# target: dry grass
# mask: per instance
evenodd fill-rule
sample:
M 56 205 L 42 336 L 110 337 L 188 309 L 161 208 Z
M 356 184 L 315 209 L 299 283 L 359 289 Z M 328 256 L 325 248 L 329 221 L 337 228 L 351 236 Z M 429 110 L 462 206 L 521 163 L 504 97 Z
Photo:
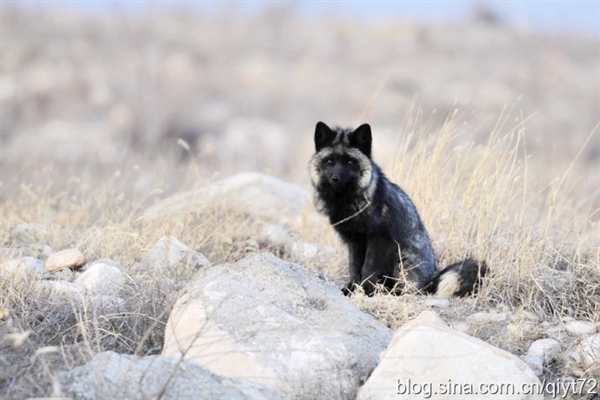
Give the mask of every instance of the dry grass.
M 416 129 L 399 142 L 394 164 L 385 170 L 413 197 L 431 234 L 441 265 L 469 256 L 488 261 L 491 271 L 476 299 L 453 300 L 450 308 L 438 311 L 451 324 L 463 322 L 474 312 L 509 312 L 510 320 L 480 325 L 473 333 L 486 341 L 521 355 L 532 340 L 545 336 L 543 329 L 525 330 L 516 336 L 506 329 L 509 322 L 518 327 L 523 315 L 536 315 L 539 324 L 560 325 L 563 316 L 597 322 L 600 314 L 600 257 L 598 237 L 597 188 L 586 186 L 585 177 L 573 178 L 580 172 L 569 168 L 560 177 L 531 178 L 534 161 L 527 157 L 523 144 L 522 122 L 510 125 L 504 115 L 485 143 L 464 142 L 459 115 L 451 115 L 439 131 L 427 131 L 427 124 L 412 124 Z M 24 256 L 44 257 L 44 244 L 56 249 L 77 247 L 91 260 L 110 258 L 123 264 L 132 279 L 117 295 L 123 301 L 67 304 L 61 296 L 38 291 L 32 280 L 6 276 L 0 283 L 0 309 L 4 313 L 1 331 L 6 334 L 31 333 L 18 347 L 5 334 L 1 340 L 3 373 L 0 379 L 0 392 L 11 398 L 49 395 L 56 373 L 87 361 L 93 354 L 106 350 L 143 355 L 160 353 L 165 324 L 179 290 L 194 274 L 182 274 L 175 279 L 146 270 L 143 257 L 158 239 L 171 234 L 208 257 L 213 264 L 235 261 L 254 251 L 270 251 L 283 258 L 299 262 L 283 245 L 257 240 L 256 233 L 263 222 L 240 210 L 228 209 L 218 204 L 199 204 L 178 215 L 149 221 L 140 218 L 149 201 L 111 192 L 110 187 L 66 189 L 55 194 L 47 188 L 33 188 L 23 182 L 16 196 L 3 202 L 1 235 L 3 260 Z M 346 277 L 346 251 L 324 219 L 311 218 L 313 210 L 306 210 L 306 217 L 290 226 L 291 232 L 299 240 L 332 245 L 340 256 L 335 260 L 312 259 L 306 266 L 341 283 Z M 357 294 L 352 301 L 394 329 L 429 306 L 426 297 L 415 295 L 397 297 L 378 295 L 370 299 Z M 549 372 L 555 376 L 569 375 L 566 363 Z M 34 355 L 46 346 L 58 346 L 47 354 Z M 565 350 L 574 343 L 572 338 L 565 337 Z M 24 232 L 21 224 L 28 224 L 31 228 Z
M 600 268 L 598 199 L 600 188 L 594 185 L 595 176 L 588 171 L 574 171 L 571 163 L 560 177 L 543 176 L 532 179 L 529 165 L 531 161 L 524 148 L 524 123 L 518 120 L 511 125 L 509 114 L 501 116 L 486 142 L 478 145 L 473 143 L 457 144 L 458 122 L 456 116 L 451 116 L 440 131 L 417 139 L 409 137 L 402 146 L 392 174 L 414 198 L 431 233 L 443 265 L 470 256 L 487 261 L 491 266 L 491 275 L 480 299 L 490 304 L 506 304 L 512 309 L 523 307 L 545 319 L 566 316 L 588 319 L 597 318 L 599 309 L 598 274 Z M 593 131 L 583 146 L 598 134 Z

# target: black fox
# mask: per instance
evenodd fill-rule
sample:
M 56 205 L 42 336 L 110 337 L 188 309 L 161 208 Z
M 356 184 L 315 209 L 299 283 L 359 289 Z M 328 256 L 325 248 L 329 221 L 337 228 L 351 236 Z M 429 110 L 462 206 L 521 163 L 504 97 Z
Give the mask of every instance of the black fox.
M 402 189 L 388 180 L 379 167 L 371 158 L 372 139 L 370 125 L 364 124 L 355 129 L 330 128 L 322 122 L 316 124 L 314 137 L 316 152 L 312 157 L 309 166 L 311 179 L 315 190 L 315 203 L 318 211 L 328 216 L 330 222 L 349 248 L 349 265 L 350 281 L 342 291 L 348 296 L 357 286 L 362 286 L 366 294 L 371 295 L 379 283 L 398 295 L 403 290 L 403 283 L 398 279 L 402 271 L 410 281 L 415 283 L 417 289 L 444 297 L 467 295 L 473 291 L 486 270 L 486 265 L 470 259 L 454 264 L 441 271 L 437 271 L 431 242 L 414 204 Z

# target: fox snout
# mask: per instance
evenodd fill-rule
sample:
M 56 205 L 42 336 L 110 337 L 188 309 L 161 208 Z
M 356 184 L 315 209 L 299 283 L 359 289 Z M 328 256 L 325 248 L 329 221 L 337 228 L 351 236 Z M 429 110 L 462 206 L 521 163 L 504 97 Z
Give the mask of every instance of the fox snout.
M 326 171 L 327 180 L 330 186 L 336 191 L 342 191 L 348 188 L 348 187 L 356 177 L 354 173 L 350 170 L 342 165 L 338 164 L 338 165 L 333 166 Z
M 346 182 L 343 180 L 341 175 L 337 173 L 333 173 L 328 175 L 328 181 L 329 183 L 334 189 L 343 187 L 344 186 Z

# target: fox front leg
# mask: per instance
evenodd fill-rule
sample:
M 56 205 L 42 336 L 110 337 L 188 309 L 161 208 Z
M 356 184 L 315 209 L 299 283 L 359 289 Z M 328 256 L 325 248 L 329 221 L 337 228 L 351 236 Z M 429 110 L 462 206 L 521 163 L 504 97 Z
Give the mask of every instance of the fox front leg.
M 360 285 L 361 279 L 361 273 L 363 266 L 365 258 L 366 252 L 366 246 L 361 243 L 354 243 L 350 242 L 349 245 L 349 272 L 350 278 L 348 284 L 342 290 L 345 296 L 349 296 L 354 290 L 356 285 Z
M 395 242 L 389 238 L 384 236 L 378 236 L 369 239 L 367 250 L 365 257 L 365 261 L 361 272 L 363 280 L 362 285 L 367 295 L 371 296 L 375 290 L 376 284 L 381 283 L 392 284 L 385 281 L 385 277 L 396 278 L 395 273 L 395 269 L 399 262 L 399 256 L 397 250 L 397 246 Z

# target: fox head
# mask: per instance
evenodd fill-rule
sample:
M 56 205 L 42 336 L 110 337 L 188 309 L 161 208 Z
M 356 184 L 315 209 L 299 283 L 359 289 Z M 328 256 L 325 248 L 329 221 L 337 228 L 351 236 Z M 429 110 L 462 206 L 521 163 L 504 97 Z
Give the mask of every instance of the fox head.
M 337 193 L 347 193 L 367 186 L 371 179 L 371 150 L 372 144 L 371 129 L 368 124 L 364 124 L 352 131 L 338 128 L 331 129 L 324 122 L 317 122 L 314 138 L 316 152 L 311 161 L 311 178 L 315 186 L 325 186 Z

